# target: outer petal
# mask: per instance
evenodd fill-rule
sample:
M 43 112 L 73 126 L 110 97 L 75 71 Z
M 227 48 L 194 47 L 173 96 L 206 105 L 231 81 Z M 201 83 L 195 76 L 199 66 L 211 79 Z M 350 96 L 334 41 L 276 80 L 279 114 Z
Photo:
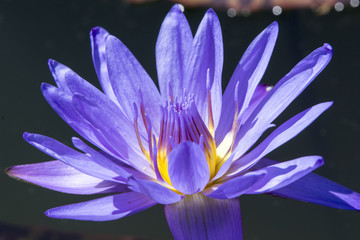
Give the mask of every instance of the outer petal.
M 51 85 L 43 83 L 41 87 L 44 96 L 47 101 L 59 116 L 77 132 L 83 137 L 95 145 L 106 151 L 114 152 L 111 148 L 110 148 L 103 135 L 88 122 L 77 112 L 72 104 L 72 96 L 70 92 L 66 92 Z
M 136 137 L 132 134 L 136 132 L 133 128 L 130 129 L 122 122 L 126 120 L 121 118 L 121 111 L 115 106 L 105 104 L 97 103 L 81 95 L 75 94 L 73 98 L 73 104 L 78 112 L 97 129 L 105 136 L 108 141 L 117 152 L 115 156 L 120 158 L 125 162 L 139 171 L 145 173 L 145 174 L 153 177 L 154 173 L 149 162 L 145 158 L 141 152 Z
M 59 87 L 64 91 L 73 97 L 75 95 L 80 95 L 87 99 L 94 105 L 101 106 L 105 109 L 109 109 L 113 114 L 113 116 L 116 115 L 117 127 L 121 129 L 121 135 L 128 140 L 129 144 L 134 148 L 138 147 L 137 139 L 133 125 L 134 118 L 130 117 L 124 114 L 118 106 L 99 90 L 89 83 L 83 79 L 69 68 L 55 61 L 50 61 L 50 68 L 52 71 L 56 82 Z M 107 143 L 107 147 L 115 142 L 111 141 Z M 90 120 L 85 118 L 85 122 L 91 122 Z M 74 114 L 70 115 L 70 120 L 72 119 Z M 104 134 L 105 138 L 109 137 Z M 133 101 L 131 105 L 133 109 Z M 83 114 L 80 118 L 84 118 Z M 95 128 L 101 130 L 101 128 Z M 75 114 L 79 115 L 78 113 Z
M 314 173 L 311 173 L 298 180 L 284 187 L 275 190 L 268 193 L 268 194 L 276 196 L 298 200 L 322 205 L 330 207 L 351 210 L 356 210 L 360 211 L 360 194 L 349 189 L 326 178 L 320 176 Z M 278 162 L 270 159 L 263 158 L 254 168 L 262 168 L 269 165 L 275 164 Z
M 51 161 L 47 162 L 14 166 L 7 169 L 6 172 L 9 176 L 29 182 L 52 190 L 72 194 L 87 194 L 110 193 L 123 192 L 128 191 L 127 185 L 120 184 L 115 182 L 107 181 L 84 174 L 72 167 L 65 164 L 60 161 Z
M 202 191 L 205 187 L 209 181 L 210 173 L 208 164 L 204 154 L 200 147 L 196 143 L 192 142 L 185 141 L 176 146 L 170 153 L 168 157 L 168 169 L 169 175 L 171 182 L 175 189 L 185 194 L 193 194 Z
M 208 90 L 211 86 L 211 102 L 214 120 L 215 129 L 220 119 L 222 96 L 221 79 L 223 63 L 223 46 L 221 29 L 219 21 L 215 13 L 212 9 L 209 9 L 202 20 L 193 41 L 193 47 L 190 58 L 188 74 L 189 73 L 188 82 L 185 86 L 189 86 L 189 91 L 194 94 L 196 106 L 197 106 L 200 114 L 206 124 L 208 124 L 208 103 L 207 96 Z M 207 73 L 209 69 L 209 81 L 207 84 Z
M 178 194 L 172 190 L 152 180 L 134 179 L 136 178 L 130 177 L 128 183 L 130 187 L 128 187 L 134 191 L 139 192 L 145 194 L 158 203 L 163 204 L 169 204 L 174 203 L 180 201 L 183 197 L 182 195 Z
M 62 90 L 68 93 L 74 94 L 75 93 L 79 93 L 83 95 L 88 97 L 99 98 L 103 98 L 106 96 L 101 91 L 88 82 L 82 78 L 71 69 L 64 65 L 54 60 L 50 59 L 48 63 L 50 70 L 52 73 L 55 81 L 58 87 Z
M 98 164 L 94 162 L 87 156 L 51 138 L 38 134 L 24 133 L 24 139 L 29 143 L 40 150 L 56 159 L 61 161 L 70 166 L 84 173 L 100 179 L 107 180 L 123 182 L 125 181 L 127 176 L 122 176 L 117 173 Z
M 115 37 L 110 35 L 106 40 L 106 52 L 107 64 L 110 80 L 115 94 L 124 112 L 129 119 L 133 120 L 135 116 L 133 104 L 139 105 L 144 104 L 145 112 L 149 117 L 153 124 L 152 124 L 156 133 L 159 133 L 159 123 L 161 114 L 160 105 L 163 101 L 154 83 L 136 59 L 123 43 Z
M 190 27 L 184 15 L 177 4 L 175 4 L 167 15 L 162 24 L 156 44 L 156 63 L 160 88 L 161 93 L 164 99 L 168 99 L 168 97 L 182 96 L 184 87 L 186 89 L 185 80 L 185 76 L 188 69 L 188 63 L 193 39 Z
M 88 99 L 93 103 L 104 107 L 104 109 L 109 109 L 116 114 L 119 125 L 123 126 L 122 130 L 122 135 L 128 139 L 131 144 L 135 142 L 136 144 L 133 144 L 133 147 L 138 146 L 136 136 L 133 126 L 133 118 L 130 118 L 123 113 L 110 99 L 99 90 L 89 83 L 83 79 L 70 69 L 63 65 L 54 61 L 51 65 L 55 73 L 58 85 L 64 86 L 65 91 L 73 95 L 80 95 Z
M 242 240 L 242 231 L 239 199 L 232 199 L 222 200 L 209 198 L 201 194 L 187 195 L 184 199 L 177 203 L 169 205 L 165 205 L 165 214 L 171 231 L 175 239 L 176 240 L 217 240 L 221 239 L 232 240 Z
M 250 172 L 245 174 L 228 180 L 212 186 L 204 191 L 203 192 L 206 196 L 217 199 L 231 199 L 239 196 L 245 193 L 254 185 L 263 178 L 267 175 L 266 171 L 257 171 L 255 172 Z
M 130 166 L 120 161 L 101 151 L 98 151 L 93 149 L 84 143 L 81 139 L 74 137 L 73 136 L 72 141 L 75 147 L 82 151 L 86 153 L 89 158 L 96 163 L 113 171 L 126 178 L 133 176 L 141 178 L 146 178 L 148 177 Z
M 242 125 L 248 118 L 255 109 L 265 97 L 272 88 L 273 87 L 265 84 L 259 84 L 256 88 L 254 94 L 253 94 L 250 102 L 248 107 L 244 110 L 243 114 L 241 117 L 240 125 Z
M 332 105 L 332 102 L 326 102 L 314 106 L 298 114 L 287 121 L 281 125 L 276 129 L 264 140 L 255 148 L 250 152 L 246 155 L 235 161 L 232 165 L 228 174 L 230 176 L 240 172 L 244 171 L 249 168 L 253 165 L 263 157 L 272 151 L 288 141 L 294 137 L 309 125 L 326 110 Z
M 129 192 L 116 195 L 101 198 L 85 202 L 78 203 L 54 208 L 47 211 L 45 213 L 48 217 L 64 219 L 84 220 L 95 221 L 105 221 L 118 219 L 127 216 L 131 215 L 144 210 L 157 204 L 145 195 L 139 193 L 133 192 Z
M 239 89 L 238 96 L 239 108 L 238 110 L 241 115 L 246 110 L 253 96 L 254 92 L 266 69 L 272 53 L 278 34 L 278 26 L 277 22 L 274 22 L 258 35 L 253 41 L 245 52 L 234 72 L 224 93 L 219 127 L 216 131 L 216 142 L 219 143 L 230 129 L 232 125 L 233 117 L 235 113 L 234 92 L 235 87 L 238 81 L 239 83 Z
M 265 177 L 263 178 L 246 191 L 246 194 L 258 194 L 276 190 L 292 183 L 319 167 L 323 165 L 324 161 L 320 156 L 308 156 L 272 165 L 261 169 L 256 171 L 265 171 L 266 173 Z
M 112 88 L 109 78 L 106 59 L 105 47 L 105 43 L 106 39 L 109 34 L 106 30 L 100 27 L 96 27 L 91 30 L 90 34 L 92 51 L 92 56 L 95 69 L 102 88 L 105 94 L 114 102 L 119 106 L 120 106 Z
M 243 155 L 258 139 L 269 126 L 274 119 L 305 89 L 327 64 L 330 60 L 332 55 L 332 48 L 327 44 L 314 51 L 294 67 L 293 70 L 277 83 L 275 87 L 271 90 L 250 116 L 238 133 L 237 140 L 237 145 L 234 151 L 236 154 L 234 159 L 235 159 Z
M 122 135 L 128 139 L 130 144 L 135 142 L 132 147 L 136 147 L 138 146 L 133 125 L 115 104 L 99 90 L 83 79 L 70 69 L 67 67 L 55 61 L 50 60 L 49 65 L 57 84 L 61 90 L 53 87 L 47 84 L 42 84 L 42 90 L 45 97 L 49 103 L 54 109 L 71 127 L 85 138 L 108 153 L 114 156 L 118 156 L 117 151 L 119 149 L 114 149 L 114 142 L 108 140 L 108 138 L 97 128 L 77 112 L 72 103 L 72 99 L 74 94 L 85 96 L 87 99 L 91 99 L 92 103 L 104 106 L 110 107 L 117 117 L 117 120 L 123 128 Z M 134 142 L 130 140 L 135 139 Z

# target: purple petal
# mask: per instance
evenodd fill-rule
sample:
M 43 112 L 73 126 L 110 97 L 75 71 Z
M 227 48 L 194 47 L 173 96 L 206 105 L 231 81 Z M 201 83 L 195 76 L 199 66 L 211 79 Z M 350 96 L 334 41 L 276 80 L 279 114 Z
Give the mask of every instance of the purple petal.
M 72 93 L 70 94 L 79 93 L 89 97 L 100 98 L 104 98 L 105 96 L 101 91 L 82 78 L 71 69 L 64 65 L 60 63 L 50 59 L 48 63 L 50 70 L 52 73 L 56 83 L 59 88 L 67 93 Z
M 165 213 L 168 224 L 175 240 L 185 240 L 189 239 L 204 240 L 216 240 L 220 239 L 233 240 L 242 240 L 242 229 L 239 199 L 230 199 L 222 200 L 209 198 L 201 194 L 195 194 L 193 195 L 189 195 L 179 202 L 174 204 L 165 205 Z
M 57 207 L 49 210 L 44 213 L 49 217 L 64 219 L 84 220 L 95 221 L 105 221 L 118 219 L 127 216 L 134 214 L 156 205 L 156 203 L 150 199 L 145 195 L 139 193 L 133 192 L 130 192 L 101 198 L 89 201 Z
M 133 104 L 135 103 L 137 106 L 144 105 L 145 112 L 148 116 L 153 124 L 152 124 L 156 133 L 159 133 L 159 124 L 161 113 L 160 106 L 164 103 L 154 83 L 140 64 L 122 42 L 115 37 L 110 35 L 106 40 L 106 57 L 110 80 L 115 94 L 124 112 L 129 119 L 133 120 L 135 116 Z
M 43 83 L 41 87 L 43 94 L 47 101 L 59 116 L 78 133 L 87 140 L 105 151 L 112 152 L 113 155 L 115 151 L 110 147 L 110 145 L 101 133 L 96 129 L 78 113 L 72 104 L 72 97 L 71 93 L 67 92 L 45 83 Z
M 115 95 L 110 82 L 109 77 L 107 66 L 105 48 L 105 43 L 106 39 L 109 34 L 106 30 L 100 27 L 96 27 L 91 30 L 90 34 L 92 51 L 92 56 L 95 69 L 102 88 L 105 94 L 114 102 L 119 106 L 120 106 Z
M 209 197 L 217 199 L 231 199 L 239 196 L 246 193 L 249 189 L 259 181 L 266 175 L 266 171 L 257 171 L 255 172 L 250 172 L 240 176 L 234 177 L 236 178 L 229 179 L 225 182 L 213 185 L 203 191 L 203 194 Z
M 216 143 L 220 142 L 230 130 L 235 112 L 234 93 L 235 86 L 239 81 L 238 103 L 239 101 L 239 113 L 243 113 L 247 108 L 253 96 L 254 92 L 266 69 L 270 59 L 278 34 L 278 26 L 277 22 L 274 22 L 258 35 L 253 41 L 247 49 L 244 54 L 235 70 L 225 91 L 223 98 L 222 109 L 219 127 L 216 132 Z
M 251 152 L 237 160 L 231 166 L 229 175 L 231 175 L 244 171 L 249 168 L 253 165 L 263 157 L 272 151 L 288 141 L 294 137 L 309 125 L 326 110 L 332 105 L 332 102 L 326 102 L 314 106 L 309 108 L 293 117 L 289 120 L 284 123 L 276 129 L 264 140 L 255 148 Z
M 312 81 L 322 70 L 330 60 L 332 55 L 332 48 L 327 43 L 324 46 L 319 48 L 314 51 L 294 67 L 291 72 L 287 74 L 284 78 L 279 81 L 276 85 L 267 95 L 254 111 L 238 132 L 237 141 L 238 139 L 237 145 L 234 151 L 236 154 L 235 159 L 243 155 L 258 139 L 269 126 L 272 122 Z
M 154 172 L 149 162 L 142 153 L 135 135 L 135 131 L 133 127 L 129 129 L 128 125 L 123 124 L 126 120 L 121 117 L 122 115 L 121 111 L 115 105 L 107 104 L 100 104 L 88 99 L 81 95 L 75 94 L 73 98 L 73 104 L 78 112 L 85 119 L 103 134 L 111 145 L 117 152 L 116 157 L 122 159 L 123 161 L 146 175 L 153 176 Z
M 181 143 L 174 148 L 172 150 L 168 156 L 168 171 L 171 182 L 175 189 L 185 194 L 193 194 L 202 191 L 205 187 L 209 181 L 210 173 L 208 164 L 203 151 L 197 144 L 193 142 L 186 141 Z
M 105 109 L 109 109 L 116 116 L 117 126 L 121 126 L 122 136 L 126 138 L 133 147 L 138 146 L 136 135 L 133 126 L 133 118 L 129 118 L 126 116 L 124 114 L 118 106 L 99 90 L 83 79 L 70 69 L 62 64 L 53 61 L 50 65 L 52 70 L 54 73 L 54 77 L 59 85 L 61 85 L 64 90 L 72 95 L 81 95 L 97 106 L 101 106 Z M 115 142 L 111 141 L 107 141 L 106 147 Z M 87 119 L 85 119 L 85 122 L 90 122 L 91 125 L 96 126 Z M 102 135 L 101 128 L 95 128 L 96 130 L 99 129 Z M 83 118 L 84 115 L 81 116 L 76 118 Z M 73 110 L 73 107 L 69 108 Z M 109 151 L 112 153 L 114 151 Z
M 24 139 L 29 143 L 40 150 L 58 160 L 59 160 L 83 173 L 87 174 L 91 176 L 105 180 L 124 182 L 127 176 L 121 176 L 117 173 L 98 164 L 94 162 L 87 156 L 51 138 L 38 134 L 24 133 Z
M 75 147 L 82 151 L 86 153 L 89 158 L 96 163 L 119 174 L 121 176 L 126 179 L 132 175 L 136 176 L 137 177 L 146 178 L 146 175 L 143 174 L 139 172 L 131 167 L 103 152 L 100 152 L 93 149 L 84 143 L 81 139 L 73 137 L 72 140 Z
M 169 204 L 174 203 L 180 201 L 183 197 L 184 196 L 178 194 L 172 190 L 152 180 L 135 179 L 134 177 L 130 177 L 128 181 L 129 187 L 129 188 L 133 190 L 133 191 L 140 192 L 148 196 L 152 199 L 158 203 L 163 204 Z
M 233 160 L 233 156 L 235 155 L 231 155 L 221 166 L 216 174 L 214 178 L 211 179 L 211 181 L 213 181 L 219 178 L 225 174 L 229 169 L 231 167 Z
M 335 208 L 351 210 L 360 210 L 360 194 L 349 189 L 341 185 L 326 178 L 320 176 L 314 173 L 311 173 L 298 180 L 284 187 L 268 193 L 268 194 L 276 196 L 298 200 L 322 205 Z M 263 158 L 258 164 L 253 167 L 260 168 L 277 163 L 277 161 L 272 160 Z
M 187 21 L 184 15 L 177 4 L 175 4 L 165 18 L 162 24 L 156 44 L 156 62 L 158 77 L 161 93 L 164 99 L 168 99 L 168 97 L 182 96 L 184 88 L 188 88 L 186 83 L 185 74 L 188 70 L 188 64 L 191 48 L 191 44 L 193 41 L 191 30 Z
M 72 194 L 89 194 L 110 193 L 123 192 L 128 191 L 127 185 L 120 184 L 115 182 L 107 181 L 87 175 L 79 171 L 72 167 L 67 165 L 60 161 L 49 161 L 40 163 L 21 165 L 14 166 L 7 169 L 6 172 L 9 176 L 29 182 L 52 190 Z
M 246 194 L 257 194 L 269 192 L 281 188 L 294 182 L 311 172 L 317 168 L 323 165 L 324 162 L 321 156 L 307 156 L 280 163 L 274 164 L 256 171 L 262 172 L 266 171 L 266 175 L 249 189 L 247 190 Z
M 245 109 L 243 114 L 241 118 L 240 125 L 242 125 L 248 118 L 255 109 L 265 97 L 272 88 L 271 86 L 264 84 L 259 84 L 256 88 L 254 94 L 253 94 L 250 102 L 248 107 Z
M 206 124 L 208 124 L 208 111 L 207 88 L 211 86 L 211 101 L 215 130 L 219 120 L 221 111 L 222 93 L 221 82 L 223 62 L 223 46 L 221 29 L 219 21 L 215 13 L 211 8 L 206 13 L 199 26 L 194 38 L 192 50 L 190 58 L 188 71 L 189 75 L 188 79 L 189 83 L 189 91 L 195 95 L 195 102 L 201 116 Z M 210 82 L 207 85 L 207 73 L 209 69 Z

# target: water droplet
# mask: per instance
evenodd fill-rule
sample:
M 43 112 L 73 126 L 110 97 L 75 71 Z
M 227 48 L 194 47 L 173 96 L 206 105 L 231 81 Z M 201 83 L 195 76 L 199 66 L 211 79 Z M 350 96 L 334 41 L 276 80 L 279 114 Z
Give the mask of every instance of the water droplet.
M 274 6 L 272 9 L 273 14 L 277 16 L 281 14 L 282 12 L 282 8 L 279 6 Z
M 185 10 L 185 7 L 181 4 L 178 4 L 179 7 L 182 12 L 186 11 Z
M 344 7 L 344 4 L 341 2 L 337 2 L 334 6 L 335 10 L 338 12 L 343 11 Z
M 350 3 L 351 7 L 358 7 L 360 3 L 360 1 L 358 0 L 350 0 Z
M 236 9 L 232 8 L 229 8 L 227 11 L 227 15 L 230 17 L 234 17 L 238 14 L 237 13 Z

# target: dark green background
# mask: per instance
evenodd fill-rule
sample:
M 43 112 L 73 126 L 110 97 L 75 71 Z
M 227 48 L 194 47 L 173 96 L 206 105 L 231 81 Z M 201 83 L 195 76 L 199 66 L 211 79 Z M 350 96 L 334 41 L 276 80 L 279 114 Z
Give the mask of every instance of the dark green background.
M 47 66 L 47 59 L 52 58 L 68 66 L 95 85 L 99 87 L 91 58 L 89 32 L 92 27 L 101 26 L 122 40 L 134 54 L 151 76 L 156 79 L 155 59 L 154 52 L 156 39 L 162 21 L 172 4 L 164 2 L 139 6 L 126 4 L 122 1 L 67 1 L 63 0 L 37 1 L 0 1 L 0 170 L 12 165 L 40 162 L 51 159 L 23 141 L 21 136 L 24 131 L 41 133 L 55 138 L 67 144 L 76 133 L 61 120 L 41 96 L 40 87 L 41 82 L 54 83 Z M 333 11 L 321 17 L 310 10 L 286 11 L 276 18 L 270 11 L 255 13 L 247 17 L 229 18 L 225 12 L 217 11 L 223 30 L 225 57 L 223 79 L 225 85 L 243 52 L 254 37 L 275 19 L 279 22 L 280 32 L 272 59 L 262 82 L 274 84 L 300 60 L 314 49 L 326 42 L 334 47 L 334 58 L 325 70 L 276 122 L 280 123 L 296 113 L 319 102 L 332 100 L 336 103 L 323 116 L 297 137 L 271 154 L 272 158 L 283 161 L 306 155 L 316 154 L 324 157 L 325 165 L 316 172 L 360 192 L 360 106 L 360 8 L 353 9 L 349 7 L 340 13 Z M 93 196 L 73 196 L 55 192 L 13 180 L 4 174 L 0 174 L 0 221 L 23 226 L 43 226 L 64 231 L 93 232 L 109 234 L 146 236 L 155 239 L 171 239 L 161 205 L 139 214 L 116 221 L 99 223 L 49 219 L 42 214 L 46 209 L 60 205 L 91 199 Z M 279 239 L 360 239 L 360 213 L 335 209 L 262 195 L 241 196 L 244 236 L 246 240 Z M 185 13 L 194 32 L 206 9 L 186 9 Z

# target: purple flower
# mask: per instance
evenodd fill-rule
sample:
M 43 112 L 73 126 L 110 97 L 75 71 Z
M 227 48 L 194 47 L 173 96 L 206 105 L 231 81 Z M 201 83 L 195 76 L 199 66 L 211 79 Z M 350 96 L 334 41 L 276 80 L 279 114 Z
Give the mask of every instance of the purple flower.
M 331 46 L 327 44 L 315 50 L 299 63 L 272 88 L 259 83 L 270 59 L 278 33 L 278 24 L 274 22 L 256 37 L 241 59 L 223 95 L 221 81 L 223 61 L 223 45 L 219 20 L 212 10 L 207 11 L 194 37 L 182 11 L 175 5 L 166 17 L 161 28 L 156 46 L 156 60 L 160 93 L 149 76 L 122 42 L 100 27 L 94 28 L 91 32 L 92 51 L 94 64 L 103 92 L 94 87 L 67 67 L 53 60 L 49 60 L 49 66 L 58 87 L 43 83 L 42 91 L 47 101 L 60 116 L 92 146 L 75 137 L 71 138 L 76 150 L 48 137 L 38 134 L 24 133 L 24 140 L 57 160 L 52 161 L 11 167 L 6 171 L 10 176 L 61 192 L 75 194 L 110 194 L 110 195 L 85 202 L 62 206 L 48 210 L 45 214 L 50 217 L 83 220 L 102 221 L 118 219 L 138 212 L 159 204 L 164 204 L 166 217 L 175 239 L 242 239 L 239 197 L 243 194 L 259 194 L 264 193 L 343 209 L 360 210 L 360 194 L 310 172 L 324 164 L 321 156 L 307 156 L 284 162 L 278 162 L 265 158 L 267 154 L 294 137 L 331 106 L 332 102 L 320 103 L 303 111 L 276 128 L 259 144 L 255 144 L 265 131 L 275 126 L 271 124 L 293 100 L 306 88 L 330 61 L 332 54 Z

